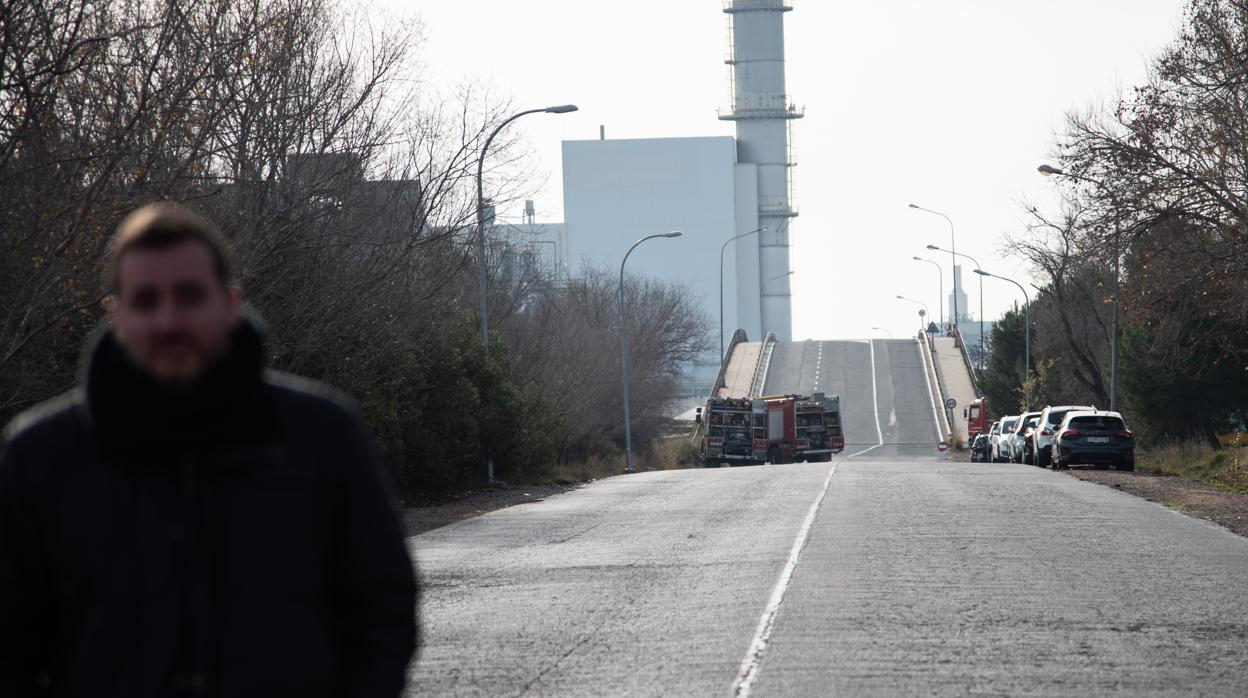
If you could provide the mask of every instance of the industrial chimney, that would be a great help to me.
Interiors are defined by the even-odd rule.
[[[738,162],[758,164],[759,225],[768,228],[758,236],[762,332],[772,331],[780,341],[792,341],[792,331],[789,236],[791,220],[798,215],[792,201],[791,121],[805,115],[791,103],[785,88],[783,15],[793,8],[783,0],[723,0],[729,24],[730,56],[726,61],[731,71],[730,112],[718,118],[735,122]]]

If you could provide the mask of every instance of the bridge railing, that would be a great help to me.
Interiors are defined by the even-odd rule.
[[[939,417],[938,431],[941,431],[941,439],[947,441],[952,439],[953,433],[948,411],[944,406],[945,394],[946,390],[942,378],[938,361],[936,360],[934,342],[933,338],[925,333],[922,333],[919,338],[923,359],[925,364],[923,368],[930,382],[934,392],[933,396],[940,404],[934,406]]]
[[[968,373],[974,394],[976,398],[983,397],[983,394],[978,386],[977,373],[971,361],[964,342],[959,341],[957,345],[959,349]]]
[[[773,332],[768,332],[763,342],[759,357],[756,366],[750,389],[750,398],[761,396],[765,384],[771,357],[777,339]]]
[[[721,388],[725,387],[726,373],[728,367],[734,350],[738,344],[749,341],[746,332],[742,329],[738,328],[734,333],[730,341],[725,354],[721,359],[721,365],[715,381],[710,391],[709,396],[716,396]]]

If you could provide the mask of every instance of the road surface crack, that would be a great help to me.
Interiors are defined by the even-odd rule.
[[[570,647],[548,666],[542,670],[528,682],[524,686],[515,696],[517,697],[526,695],[530,690],[548,674],[559,666],[561,662],[570,656],[591,640],[591,636],[583,635]]]

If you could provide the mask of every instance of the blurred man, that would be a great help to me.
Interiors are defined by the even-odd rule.
[[[107,257],[110,326],[87,347],[81,387],[13,420],[0,459],[0,696],[266,696],[397,696],[415,646],[415,582],[394,506],[361,420],[348,401],[323,386],[265,369],[260,328],[241,313],[241,291],[231,284],[226,250],[212,225],[188,209],[166,203],[141,208],[120,224]]]

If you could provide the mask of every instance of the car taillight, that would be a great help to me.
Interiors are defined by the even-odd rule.
[[[1040,431],[1040,435],[1043,436],[1050,437],[1054,435],[1053,431],[1047,428],[1045,428]]]
[[[1114,432],[1114,436],[1124,439],[1133,439],[1133,434],[1128,430]]]
[[[1065,438],[1076,439],[1081,437],[1082,435],[1080,431],[1072,429],[1068,429],[1061,432],[1060,438]]]

